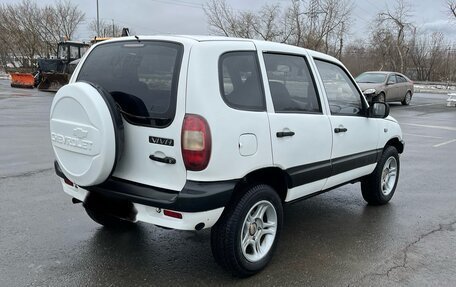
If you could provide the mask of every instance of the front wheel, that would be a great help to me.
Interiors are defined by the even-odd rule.
[[[281,200],[277,193],[269,186],[260,184],[247,189],[243,195],[234,200],[227,208],[226,212],[212,229],[211,234],[211,245],[213,254],[218,264],[229,271],[234,275],[240,277],[245,277],[250,276],[262,270],[268,263],[271,259],[280,235],[283,217],[283,212]]]
[[[394,146],[388,146],[384,150],[380,160],[375,169],[371,174],[361,181],[361,188],[363,197],[365,201],[372,205],[382,205],[387,203],[391,200],[396,188],[399,176],[400,165],[398,152]]]

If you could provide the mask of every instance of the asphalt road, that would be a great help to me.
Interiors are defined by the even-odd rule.
[[[65,195],[52,168],[53,157],[48,133],[48,114],[53,94],[27,90],[9,88],[7,81],[0,80],[0,286],[120,286],[189,285],[208,286],[234,284],[242,286],[262,285],[361,286],[454,286],[456,279],[456,108],[445,107],[445,95],[415,94],[411,106],[392,105],[391,112],[402,125],[407,148],[401,158],[401,174],[396,193],[390,204],[380,207],[367,206],[361,196],[359,184],[345,186],[302,202],[286,206],[284,228],[279,246],[271,263],[263,272],[253,277],[241,280],[232,277],[216,265],[210,250],[210,231],[192,232],[165,230],[151,225],[139,224],[136,229],[126,232],[109,232],[90,220],[80,205],[73,205],[69,196]]]

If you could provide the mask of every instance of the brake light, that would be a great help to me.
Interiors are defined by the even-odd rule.
[[[209,127],[207,121],[201,116],[193,114],[187,114],[185,116],[182,128],[181,141],[181,146],[184,163],[187,170],[196,171],[200,171],[206,168],[210,160],[211,148],[211,136]]]

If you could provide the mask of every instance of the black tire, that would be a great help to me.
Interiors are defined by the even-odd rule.
[[[282,203],[280,198],[273,188],[267,185],[260,184],[246,188],[242,194],[234,199],[226,209],[224,213],[217,223],[212,227],[211,234],[211,244],[212,252],[217,263],[237,277],[247,277],[259,272],[268,264],[272,257],[280,236],[283,218],[283,212]],[[255,213],[255,209],[251,209],[260,204],[271,204],[276,214],[276,220],[275,237],[273,238],[272,245],[268,251],[256,262],[251,262],[244,256],[241,245],[241,240],[244,223],[249,212]],[[258,241],[263,242],[266,235],[261,235],[262,229],[258,228],[259,236],[257,237]],[[247,229],[250,233],[243,236],[253,236],[250,232],[251,229]],[[255,240],[256,233],[253,237]]]
[[[404,98],[401,102],[402,105],[409,105],[411,101],[412,95],[410,91],[408,91],[404,97]]]
[[[124,220],[108,214],[98,211],[93,210],[86,208],[85,207],[86,212],[91,219],[97,223],[107,228],[112,229],[121,230],[130,229],[134,227],[135,223],[130,221]]]
[[[373,102],[386,102],[386,98],[384,93],[382,91],[380,94],[376,96],[373,100]]]
[[[361,187],[362,195],[366,202],[371,205],[383,205],[389,202],[393,196],[396,188],[399,177],[400,168],[400,164],[398,152],[396,148],[392,146],[387,146],[384,150],[380,159],[374,171],[368,176],[361,181]],[[389,192],[386,195],[383,190],[383,181],[384,173],[383,173],[385,165],[390,158],[394,158],[396,165],[396,174],[392,188],[388,189]]]

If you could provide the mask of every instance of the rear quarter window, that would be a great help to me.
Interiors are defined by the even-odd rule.
[[[229,106],[236,109],[254,111],[265,111],[265,102],[263,89],[260,74],[260,70],[256,53],[252,51],[240,51],[238,52],[229,52],[222,55],[219,61],[219,72],[220,90],[225,103]]]
[[[110,93],[119,106],[125,119],[132,124],[159,127],[167,127],[173,120],[175,114],[178,82],[183,50],[183,46],[177,43],[154,41],[123,41],[118,42],[102,44],[97,47],[89,54],[80,71],[77,80],[91,82],[100,86]]]

